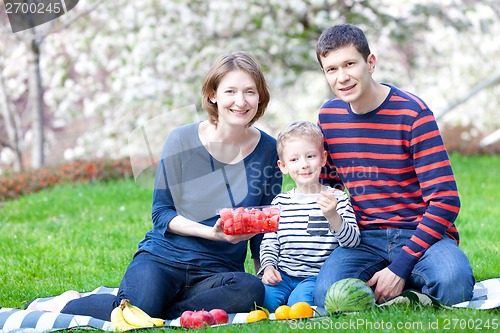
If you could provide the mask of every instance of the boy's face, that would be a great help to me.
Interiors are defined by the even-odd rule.
[[[325,150],[319,147],[317,142],[301,138],[287,140],[283,148],[282,157],[278,162],[278,165],[281,171],[285,174],[289,174],[299,188],[318,183],[322,166],[324,166],[326,162],[326,158],[327,154]]]
[[[361,53],[360,54],[353,44],[329,52],[325,57],[321,57],[321,61],[326,78],[334,94],[347,103],[354,104],[361,102],[371,83],[371,75],[375,66],[376,59],[374,55],[370,54],[368,59],[364,59]]]

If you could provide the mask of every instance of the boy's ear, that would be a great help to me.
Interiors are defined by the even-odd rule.
[[[325,150],[324,149],[323,153],[321,166],[325,166],[327,161],[327,151]]]
[[[285,163],[283,163],[280,159],[279,161],[278,159],[277,164],[280,170],[283,174],[288,174],[288,171],[286,167]]]

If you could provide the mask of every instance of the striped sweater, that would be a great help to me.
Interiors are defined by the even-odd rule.
[[[393,86],[388,86],[392,89],[385,101],[376,109],[369,113],[361,115],[354,114],[348,104],[337,98],[330,100],[324,104],[320,111],[318,123],[324,134],[329,154],[329,167],[322,175],[324,182],[334,185],[339,180],[348,189],[359,226],[363,229],[377,229],[392,228],[415,229],[414,234],[398,256],[389,264],[389,269],[402,278],[407,279],[416,263],[426,250],[446,234],[458,242],[460,237],[454,223],[459,212],[460,204],[456,183],[445,147],[436,122],[432,112],[422,100]]]
[[[360,241],[359,231],[353,211],[347,195],[342,191],[336,189],[334,193],[338,201],[337,210],[343,221],[341,228],[336,232],[330,231],[329,224],[323,215],[317,201],[319,194],[297,194],[293,190],[276,196],[272,203],[274,205],[279,205],[281,213],[278,232],[266,233],[261,244],[260,251],[261,269],[257,274],[262,274],[265,267],[271,265],[290,276],[297,277],[306,277],[317,275],[322,265],[333,250],[339,246],[348,247],[353,247],[358,245]]]

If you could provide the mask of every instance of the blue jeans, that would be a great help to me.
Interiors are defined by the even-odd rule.
[[[322,267],[318,276],[314,293],[314,300],[316,305],[323,307],[326,293],[328,289],[334,282],[346,278],[358,278],[367,282],[376,272],[386,268],[400,252],[413,233],[413,230],[391,228],[382,230],[361,230],[361,244],[354,248],[338,248],[333,251]],[[467,257],[459,248],[454,240],[446,236],[429,248],[415,265],[410,277],[406,282],[405,289],[415,289],[433,297],[443,304],[451,305],[470,300],[472,296],[475,281],[470,263]]]
[[[177,318],[186,310],[195,310],[219,308],[223,309],[229,313],[248,312],[254,308],[254,303],[262,304],[264,296],[264,288],[259,278],[244,272],[226,272],[216,273],[187,266],[176,265],[146,252],[140,252],[131,262],[121,282],[117,296],[111,295],[92,295],[70,301],[61,312],[72,314],[86,315],[105,320],[109,320],[111,311],[120,304],[121,299],[129,299],[132,304],[139,307],[151,316],[167,319]]]
[[[313,293],[316,280],[316,276],[307,277],[307,278],[292,277],[279,270],[283,281],[273,286],[264,284],[265,292],[264,302],[263,306],[271,312],[273,312],[281,305],[287,304],[291,306],[296,302],[303,301],[313,305]]]

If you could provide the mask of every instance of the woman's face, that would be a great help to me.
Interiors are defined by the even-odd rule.
[[[225,75],[220,82],[215,94],[211,99],[212,103],[217,103],[218,113],[218,120],[219,124],[224,124],[246,126],[252,121],[257,112],[259,103],[259,95],[255,81],[250,74],[242,70],[234,70]]]

